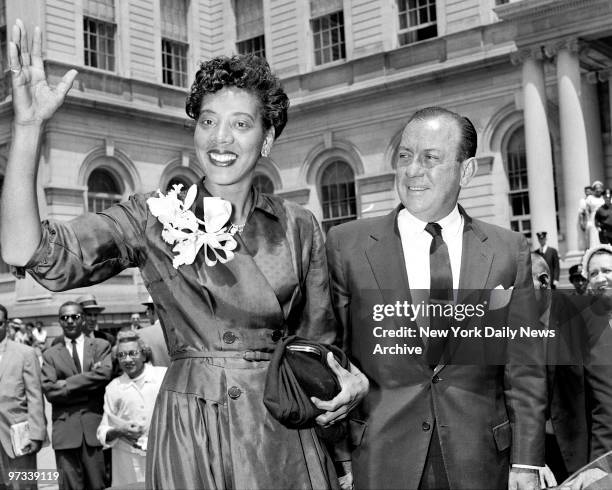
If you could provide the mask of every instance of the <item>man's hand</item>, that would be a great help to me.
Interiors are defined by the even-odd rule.
[[[42,445],[42,441],[36,440],[30,440],[27,444],[23,446],[22,451],[25,454],[36,454],[41,449]]]
[[[351,363],[349,366],[350,371],[343,368],[336,360],[333,354],[330,352],[327,357],[328,364],[336,376],[341,386],[341,390],[336,397],[328,401],[323,401],[315,397],[310,398],[317,408],[327,411],[316,418],[316,422],[320,425],[326,427],[345,418],[348,413],[360,402],[367,393],[369,389],[369,382],[363,373]]]
[[[513,468],[510,469],[508,484],[508,490],[540,490],[540,482],[539,471],[534,469],[520,468]]]
[[[605,477],[608,474],[602,470],[598,468],[593,468],[582,472],[577,475],[574,479],[570,480],[567,484],[560,486],[560,490],[582,490],[586,488],[593,483]]]
[[[134,422],[131,422],[120,428],[121,436],[128,443],[133,446],[137,445],[138,440],[144,431],[144,427]]]
[[[557,486],[557,482],[555,476],[546,464],[544,468],[543,466],[539,471],[540,483],[540,488],[546,488],[553,487]]]

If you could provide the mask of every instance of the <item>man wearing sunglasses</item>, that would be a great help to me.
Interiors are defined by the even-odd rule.
[[[63,330],[63,340],[45,351],[43,355],[42,378],[43,391],[47,399],[52,405],[52,441],[55,452],[57,467],[60,474],[60,490],[73,490],[81,489],[98,490],[106,487],[104,458],[101,445],[96,436],[96,430],[102,417],[104,390],[111,378],[111,346],[106,340],[87,337],[83,334],[85,318],[82,306],[75,302],[66,302],[59,308],[59,323]]]
[[[124,373],[119,377],[114,379],[106,388],[103,418],[97,432],[99,441],[106,447],[112,447],[112,486],[117,487],[137,482],[145,482],[146,445],[154,404],[166,371],[166,367],[154,366],[149,362],[151,351],[136,331],[119,332],[117,343],[117,359]]]

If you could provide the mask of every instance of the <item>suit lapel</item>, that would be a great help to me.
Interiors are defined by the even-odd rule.
[[[366,256],[384,300],[388,304],[393,304],[398,300],[411,302],[410,291],[407,278],[405,261],[396,219],[399,208],[396,209],[379,222],[379,226],[370,233],[370,241],[365,251]]]
[[[67,348],[65,344],[65,337],[63,337],[61,342],[58,345],[58,355],[59,359],[62,363],[66,369],[66,371],[70,372],[73,374],[77,374],[77,370],[72,357],[71,352]]]
[[[83,353],[83,359],[81,360],[82,372],[89,371],[93,363],[94,349],[94,340],[89,337],[85,337]]]
[[[464,218],[464,224],[461,265],[459,281],[459,296],[458,300],[460,303],[464,294],[472,290],[484,289],[485,285],[490,273],[494,256],[494,252],[487,241],[487,236],[481,229],[465,212],[460,205],[459,209]]]

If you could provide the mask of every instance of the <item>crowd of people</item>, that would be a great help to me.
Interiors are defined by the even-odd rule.
[[[467,490],[533,490],[554,485],[612,448],[612,363],[608,361],[612,282],[612,245],[589,247],[580,266],[569,270],[576,294],[558,290],[559,259],[543,231],[537,234],[540,247],[532,253],[525,236],[471,217],[458,203],[459,192],[477,174],[477,133],[470,119],[441,107],[426,107],[409,116],[402,133],[396,163],[396,187],[401,203],[387,215],[354,221],[331,228],[325,240],[314,216],[299,205],[257,191],[253,186],[254,169],[261,155],[267,157],[287,122],[289,99],[263,59],[250,56],[218,57],[201,64],[187,100],[187,114],[195,121],[194,146],[206,178],[189,189],[132,196],[129,201],[70,221],[40,220],[36,197],[37,151],[44,123],[59,109],[77,73],[71,69],[55,89],[48,88],[41,56],[42,36],[36,30],[31,50],[23,23],[16,22],[9,45],[14,115],[13,132],[0,209],[0,241],[4,260],[28,273],[45,287],[57,291],[99,283],[128,267],[139,267],[160,319],[145,329],[125,328],[113,339],[96,329],[97,301],[90,295],[62,304],[57,316],[64,333],[44,351],[41,370],[31,348],[8,340],[0,342],[0,376],[10,354],[10,366],[32,381],[10,390],[21,415],[0,425],[3,468],[32,468],[32,458],[46,441],[42,395],[52,404],[52,440],[62,490],[98,489],[138,482],[151,489],[265,489],[280,488]],[[264,404],[269,366],[281,340],[293,335],[342,348],[350,361],[341,366],[331,353],[318,359],[316,348],[302,349],[333,372],[339,392],[329,400],[310,398],[319,415],[297,429],[274,418]],[[610,476],[599,466],[572,477],[562,488],[578,490]],[[17,452],[1,435],[23,420],[29,421],[29,432]],[[401,305],[424,306],[433,315],[405,315]],[[596,209],[584,222],[585,232],[597,233]],[[480,331],[496,330],[493,341],[481,341]],[[0,309],[0,336],[4,337],[7,314]],[[596,185],[589,207],[604,192]],[[331,439],[323,429],[340,428]],[[104,448],[113,451],[105,462]]]
[[[580,202],[579,209],[579,224],[582,235],[582,249],[591,248],[600,244],[608,244],[612,243],[612,209],[611,205],[612,193],[612,188],[604,188],[602,181],[594,181],[591,185],[584,188],[585,196]]]

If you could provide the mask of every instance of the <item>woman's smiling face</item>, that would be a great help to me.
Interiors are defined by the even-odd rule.
[[[601,296],[604,295],[608,296],[612,295],[612,254],[606,252],[594,254],[589,261],[588,266],[588,272],[589,288],[596,294]]]
[[[274,129],[265,130],[262,121],[260,103],[255,95],[243,89],[232,87],[226,87],[214,93],[205,95],[203,99],[200,113],[194,135],[195,148],[199,160],[203,166],[207,181],[217,185],[230,185],[247,181],[249,185],[256,165],[263,147],[269,152],[274,138]]]

